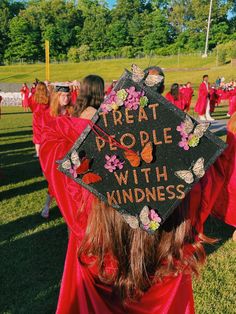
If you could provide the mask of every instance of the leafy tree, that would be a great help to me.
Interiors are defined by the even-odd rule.
[[[145,52],[149,53],[153,50],[166,46],[167,46],[170,41],[169,34],[169,27],[168,22],[163,14],[160,10],[156,9],[156,10],[147,15],[146,16],[146,20],[144,20],[145,26],[146,34],[143,39],[143,48]]]
[[[0,50],[0,64],[3,62],[4,54],[6,48],[10,40],[9,35],[9,27],[10,21],[14,16],[18,15],[19,11],[24,8],[24,2],[19,3],[11,2],[8,0],[1,0],[0,3],[0,45],[1,49]]]
[[[109,11],[105,4],[99,4],[95,1],[82,0],[80,4],[80,8],[82,9],[82,13],[84,18],[83,28],[81,32],[81,43],[90,46],[92,51],[96,52],[105,51],[108,47],[107,34],[107,26],[109,19]]]
[[[5,58],[9,60],[17,60],[24,59],[24,61],[34,61],[38,59],[39,49],[38,43],[40,42],[40,33],[38,29],[34,29],[30,23],[24,16],[19,15],[13,18],[10,23],[10,30],[9,37],[11,41],[7,48],[5,52]]]

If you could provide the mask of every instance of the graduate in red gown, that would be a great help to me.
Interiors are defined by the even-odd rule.
[[[229,92],[229,106],[228,115],[231,116],[236,112],[236,86],[234,86]]]
[[[217,92],[217,88],[216,90],[215,86],[212,86],[210,90],[210,113],[213,113],[215,111],[215,107],[219,104],[219,96]]]
[[[26,111],[28,110],[28,105],[29,95],[30,91],[26,83],[25,82],[22,86],[21,90],[20,90],[22,98],[22,106],[25,112]]]
[[[236,227],[236,114],[235,112],[228,122],[227,131],[227,142],[228,146],[225,152],[225,157],[226,155],[225,162],[226,172],[225,181],[221,191],[216,202],[214,206],[213,213],[215,215],[219,218],[228,224]],[[234,239],[236,242],[236,233],[234,233]]]
[[[194,91],[192,87],[191,86],[191,82],[187,82],[186,86],[181,89],[181,93],[182,93],[185,100],[185,106],[184,111],[187,112],[188,112],[190,108],[191,102],[193,95]]]
[[[198,113],[199,117],[200,120],[205,121],[205,120],[210,121],[214,121],[214,118],[211,117],[210,112],[210,85],[208,81],[208,75],[204,75],[203,78],[203,80],[199,87],[199,92],[198,97],[194,110]]]
[[[42,128],[43,128],[58,117],[61,116],[70,116],[73,114],[74,110],[74,105],[72,104],[70,91],[69,86],[56,86],[54,91],[51,94],[50,107],[49,107],[43,112],[42,119]],[[41,216],[44,218],[49,218],[50,206],[51,203],[54,195],[52,186],[49,183],[48,189],[48,193],[46,199],[45,204],[41,212]]]
[[[175,83],[173,84],[172,84],[170,92],[168,92],[165,96],[166,99],[168,100],[173,104],[180,109],[184,111],[185,107],[185,103],[186,103],[184,95],[179,91],[179,84]]]
[[[72,84],[71,91],[71,101],[73,105],[75,105],[78,95],[78,91],[77,86],[73,85]]]
[[[194,313],[191,275],[204,260],[204,251],[200,240],[203,223],[207,217],[221,186],[216,184],[224,176],[220,161],[209,169],[200,183],[196,184],[193,191],[174,212],[155,236],[151,237],[144,231],[140,229],[131,229],[128,225],[114,209],[97,200],[94,195],[58,170],[56,161],[62,159],[88,125],[96,110],[102,102],[104,95],[104,82],[99,76],[87,76],[81,84],[81,92],[75,108],[75,117],[59,117],[53,120],[44,128],[42,145],[40,151],[40,160],[47,179],[52,187],[59,207],[70,230],[68,247],[56,314],[117,314],[125,313],[142,314],[149,313],[153,314],[168,313],[190,314]]]
[[[29,106],[31,110],[33,113],[33,143],[35,144],[36,156],[37,157],[39,157],[39,148],[41,143],[41,139],[43,124],[43,119],[44,113],[49,107],[49,97],[46,85],[43,82],[39,82],[36,88],[35,92],[29,99]]]
[[[106,95],[110,94],[110,93],[114,87],[117,81],[118,80],[113,80],[112,82],[108,87],[105,93]]]

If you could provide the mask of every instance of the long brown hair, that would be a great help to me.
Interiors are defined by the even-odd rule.
[[[229,129],[227,130],[234,134],[236,134],[236,111],[231,117],[228,122],[227,128]]]
[[[61,108],[59,100],[59,98],[62,92],[53,92],[51,97],[50,106],[50,112],[51,116],[55,117],[61,114]],[[68,112],[71,116],[72,115],[74,111],[74,107],[71,101],[71,99],[69,103],[69,104],[64,107]]]
[[[181,272],[192,273],[198,274],[199,265],[203,264],[205,257],[205,253],[201,242],[195,242],[196,233],[191,223],[188,213],[188,200],[186,199],[174,212],[159,229],[154,235],[150,235],[146,232],[140,229],[131,229],[118,212],[97,199],[94,203],[89,217],[85,236],[78,251],[79,262],[87,267],[92,266],[88,261],[88,257],[92,257],[93,263],[95,263],[98,269],[99,278],[102,282],[113,285],[115,294],[118,295],[123,302],[127,299],[137,299],[156,282],[168,275],[175,275]],[[106,273],[106,257],[108,255],[113,257],[117,269],[111,274]]]
[[[49,102],[49,97],[47,87],[45,83],[43,82],[39,82],[36,87],[35,94],[33,95],[33,99],[39,104],[48,104]]]
[[[85,77],[82,82],[80,88],[79,94],[75,107],[74,116],[75,116],[79,117],[82,112],[88,107],[90,106],[96,109],[98,109],[100,106],[104,98],[104,81],[100,76],[94,75],[88,75],[90,76]]]
[[[171,85],[170,94],[173,96],[174,100],[178,100],[179,98],[179,84],[177,83],[175,83]]]

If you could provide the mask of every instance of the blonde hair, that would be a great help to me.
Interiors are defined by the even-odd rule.
[[[39,82],[36,87],[36,90],[34,96],[33,94],[33,99],[34,99],[36,103],[40,104],[44,104],[44,105],[49,103],[49,97],[46,85],[44,82]]]
[[[63,92],[53,92],[52,95],[50,105],[50,112],[51,116],[55,117],[61,114],[61,108],[59,100],[60,97]],[[69,104],[65,106],[65,108],[68,112],[71,116],[72,115],[74,111],[74,107],[70,100]]]

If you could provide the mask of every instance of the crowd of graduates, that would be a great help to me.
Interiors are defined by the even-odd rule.
[[[21,89],[23,110],[30,108],[33,113],[33,143],[35,144],[36,156],[40,158],[42,169],[49,184],[45,204],[41,214],[45,218],[49,218],[50,202],[55,198],[69,228],[69,243],[57,309],[58,314],[97,313],[109,314],[114,313],[138,313],[143,314],[147,311],[152,314],[165,313],[178,313],[189,314],[194,313],[193,300],[190,274],[197,272],[198,265],[205,260],[202,243],[211,241],[203,235],[205,221],[210,213],[222,219],[228,224],[236,226],[235,206],[236,202],[236,115],[235,111],[236,93],[236,85],[234,81],[229,84],[222,82],[217,86],[210,86],[207,75],[203,76],[203,81],[200,86],[195,110],[199,115],[199,120],[212,121],[210,114],[221,100],[229,100],[229,112],[232,116],[228,124],[227,149],[196,185],[174,215],[164,229],[159,231],[155,237],[149,238],[139,230],[132,230],[112,208],[106,206],[101,202],[97,202],[92,194],[57,170],[56,161],[62,159],[88,125],[102,102],[105,95],[109,95],[116,82],[115,80],[106,90],[103,79],[95,75],[89,75],[80,82],[53,83],[35,81],[30,90],[25,83]],[[184,112],[189,112],[194,91],[189,81],[185,85],[173,84],[165,98]],[[151,260],[144,259],[144,247],[153,247]],[[121,258],[134,260],[130,265],[122,264]],[[141,263],[137,262],[137,248],[143,259]],[[154,274],[159,276],[158,280],[152,281]],[[185,210],[186,217],[179,219]],[[163,85],[158,92],[163,92]],[[112,239],[117,239],[115,245]],[[124,256],[121,251],[125,248]]]

